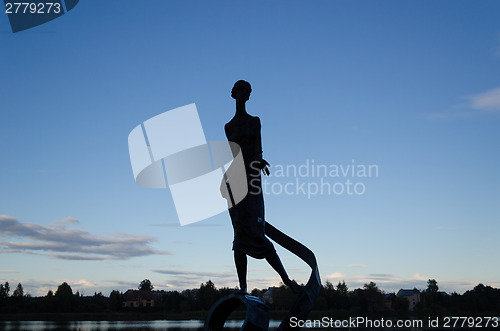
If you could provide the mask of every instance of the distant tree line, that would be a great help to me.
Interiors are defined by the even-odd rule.
[[[494,288],[480,284],[461,295],[455,292],[449,294],[445,292],[440,292],[436,280],[429,279],[425,290],[413,289],[420,293],[420,300],[411,314],[423,316],[445,316],[484,315],[497,316],[500,312],[500,289]],[[379,289],[375,282],[366,283],[363,288],[359,288],[352,291],[348,290],[345,282],[339,282],[335,288],[329,281],[322,287],[314,309],[321,311],[331,311],[355,313],[364,315],[372,313],[393,312],[398,314],[409,315],[409,302],[407,298],[391,293],[385,293]]]
[[[420,291],[420,302],[417,303],[412,313],[408,312],[409,302],[406,298],[398,296],[394,293],[383,293],[373,281],[360,288],[350,291],[344,281],[334,285],[328,281],[322,286],[313,311],[323,314],[327,311],[328,316],[377,314],[386,313],[407,315],[438,316],[448,315],[452,316],[479,315],[500,316],[500,290],[480,284],[463,294],[440,292],[436,281],[430,278],[426,289]],[[206,311],[220,298],[235,292],[235,288],[222,287],[218,289],[210,279],[198,288],[176,291],[155,290],[149,280],[145,279],[139,284],[138,289],[153,292],[155,299],[155,307],[123,308],[123,293],[114,289],[109,296],[105,296],[100,292],[90,296],[83,296],[79,292],[73,293],[70,285],[65,282],[59,285],[55,293],[50,290],[46,296],[34,297],[24,294],[23,286],[19,283],[11,296],[9,283],[0,284],[0,314],[47,313],[79,313],[150,312],[169,314],[179,313],[184,314],[197,311]],[[251,294],[265,300],[271,313],[287,311],[296,297],[288,287],[282,286],[265,289],[254,289]]]

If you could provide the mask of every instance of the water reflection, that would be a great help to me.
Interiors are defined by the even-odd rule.
[[[10,331],[11,330],[33,331],[50,330],[56,331],[60,330],[71,331],[100,331],[123,330],[145,330],[143,331],[158,330],[185,331],[199,331],[203,326],[203,321],[65,321],[14,321],[10,322],[0,322],[0,330]]]
[[[48,330],[57,331],[61,330],[68,331],[112,331],[116,330],[151,331],[158,330],[181,331],[201,331],[205,321],[195,320],[174,321],[160,320],[156,321],[14,321],[0,322],[0,330],[11,331],[17,330],[28,331],[35,331]],[[232,331],[238,331],[244,321],[233,320],[226,322],[225,329]],[[280,321],[270,321],[270,328],[278,328]]]
[[[43,330],[62,331],[112,331],[117,330],[122,331],[126,330],[137,331],[154,331],[158,330],[179,331],[203,331],[204,321],[196,320],[172,321],[160,320],[154,321],[56,321],[0,321],[0,331],[12,331],[16,330],[29,331],[39,331]],[[423,328],[411,329],[405,328],[401,329],[393,328],[379,328],[373,329],[357,328],[340,328],[344,331],[357,330],[355,331],[366,330],[389,331],[400,330],[425,331],[430,330],[435,331],[439,330],[454,331],[450,329],[437,328],[433,329]],[[224,331],[239,331],[244,321],[240,320],[228,320],[224,326]],[[270,320],[269,330],[273,331],[277,329],[281,321]],[[332,330],[332,328],[324,328],[320,330]],[[301,330],[309,330],[305,328]]]

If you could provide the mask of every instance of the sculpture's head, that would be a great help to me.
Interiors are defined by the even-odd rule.
[[[249,82],[242,80],[238,80],[234,85],[231,92],[231,96],[238,101],[246,101],[248,100],[252,90]]]

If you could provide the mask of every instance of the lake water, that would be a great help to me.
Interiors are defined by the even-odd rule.
[[[0,321],[0,330],[11,331],[18,330],[29,331],[54,330],[83,331],[101,331],[122,330],[147,331],[156,330],[183,331],[199,331],[203,329],[204,321],[195,320],[177,321],[158,320],[156,321],[71,321],[65,322],[43,321]],[[233,321],[226,321],[225,327],[232,331],[238,331],[244,321],[231,320]],[[270,321],[270,328],[277,328],[281,321]]]
[[[61,331],[105,331],[118,330],[122,331],[126,330],[137,331],[165,330],[172,331],[203,331],[204,321],[196,320],[177,321],[159,320],[154,321],[69,321],[65,322],[45,321],[0,321],[0,331],[12,331],[16,330],[29,331],[54,330]],[[434,328],[430,329],[426,328],[403,329],[393,328],[375,328],[367,330],[385,331],[405,330],[420,331],[425,330],[434,331],[441,330],[452,331],[458,329],[444,328]],[[225,322],[224,331],[239,331],[243,322],[242,320],[230,320]],[[273,331],[277,329],[282,321],[271,320],[269,324],[269,330]],[[347,331],[354,330],[359,331],[368,329],[360,328],[339,328],[339,330]],[[315,330],[313,329],[303,328],[302,330]],[[323,330],[329,330],[325,328]]]

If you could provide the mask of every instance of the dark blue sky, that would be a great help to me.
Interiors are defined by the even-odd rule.
[[[247,111],[261,118],[264,156],[275,168],[308,164],[335,166],[377,165],[379,176],[322,178],[329,184],[362,183],[364,194],[274,194],[266,194],[266,217],[271,223],[310,247],[317,255],[323,280],[345,280],[352,289],[372,280],[387,292],[404,287],[425,287],[427,278],[435,278],[444,290],[465,291],[480,282],[499,287],[500,269],[492,262],[499,254],[499,178],[500,70],[500,4],[496,1],[349,1],[203,2],[199,1],[81,1],[71,12],[47,24],[15,34],[11,33],[6,15],[0,15],[0,101],[0,252],[1,256],[0,279],[21,283],[34,294],[44,294],[64,281],[87,291],[133,288],[146,277],[158,288],[192,288],[211,278],[217,286],[235,286],[237,281],[231,255],[232,230],[227,212],[194,226],[180,227],[169,190],[147,190],[135,185],[128,155],[127,136],[141,122],[170,109],[196,102],[207,140],[224,140],[223,126],[234,114],[234,101],[230,97],[231,86],[238,79],[250,80],[253,90]],[[280,278],[262,261],[250,262],[249,287],[277,286]],[[293,278],[306,281],[307,267],[285,252],[279,251]],[[267,182],[276,189],[289,183],[321,183],[320,176],[299,177],[270,177]],[[118,249],[124,253],[118,256],[112,251]]]

